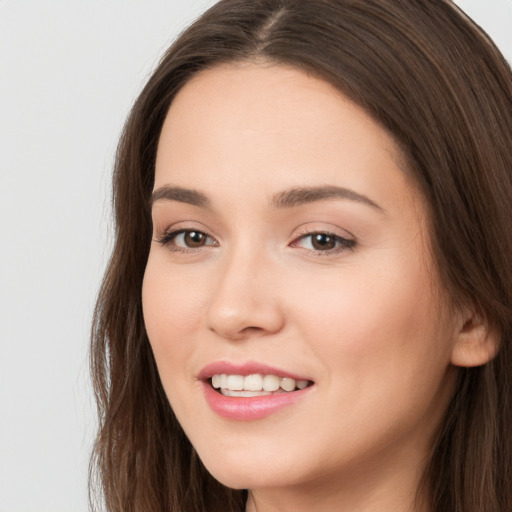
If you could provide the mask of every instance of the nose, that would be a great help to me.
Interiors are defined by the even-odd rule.
[[[268,262],[264,261],[261,256],[245,256],[234,254],[220,265],[216,287],[212,294],[210,303],[207,309],[207,325],[210,330],[223,337],[230,340],[239,340],[255,336],[262,336],[276,333],[283,328],[285,317],[281,308],[275,271]]]

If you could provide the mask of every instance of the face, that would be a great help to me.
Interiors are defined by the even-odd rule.
[[[456,330],[443,306],[430,251],[426,214],[422,199],[399,164],[401,157],[391,137],[369,116],[330,85],[290,67],[248,64],[212,68],[195,76],[177,95],[165,120],[158,147],[152,210],[154,233],[143,284],[143,307],[147,331],[165,391],[175,414],[208,470],[225,485],[256,490],[336,486],[369,478],[391,478],[394,471],[406,480],[418,472],[453,390],[450,357]]]

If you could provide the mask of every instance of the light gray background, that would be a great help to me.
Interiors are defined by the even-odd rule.
[[[109,250],[110,172],[117,139],[131,104],[170,41],[213,0],[0,0],[0,421],[0,512],[83,512],[87,511],[86,474],[95,421],[87,367],[88,332],[93,304]],[[510,61],[512,57],[512,0],[459,0],[459,4],[490,33]]]

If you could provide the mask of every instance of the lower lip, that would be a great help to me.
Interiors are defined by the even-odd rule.
[[[264,418],[279,410],[292,405],[296,403],[309,393],[313,386],[297,391],[252,397],[235,397],[225,396],[213,389],[209,382],[204,382],[203,387],[206,400],[212,410],[220,416],[230,419],[242,421],[250,421]]]

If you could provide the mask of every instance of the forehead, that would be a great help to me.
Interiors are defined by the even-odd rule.
[[[224,182],[230,184],[234,176],[245,183],[245,190],[257,189],[270,195],[274,190],[306,185],[331,184],[365,189],[369,193],[380,188],[380,193],[393,186],[394,181],[404,181],[404,174],[399,168],[401,155],[392,137],[362,109],[329,83],[292,67],[263,63],[244,63],[218,66],[198,73],[180,90],[171,105],[160,136],[156,165],[155,188],[171,183],[181,186],[211,189],[219,188]]]
[[[244,62],[218,66],[199,72],[178,92],[171,105],[164,127],[165,134],[174,135],[181,134],[200,135],[200,130],[208,129],[210,137],[215,132],[232,130],[237,133],[255,136],[258,132],[280,136],[276,143],[284,137],[306,135],[310,137],[327,130],[342,136],[342,130],[349,122],[351,127],[343,132],[345,139],[368,139],[368,144],[375,144],[392,151],[398,151],[392,137],[363,110],[329,83],[290,66],[265,63]],[[216,125],[209,125],[208,121],[215,121]]]

